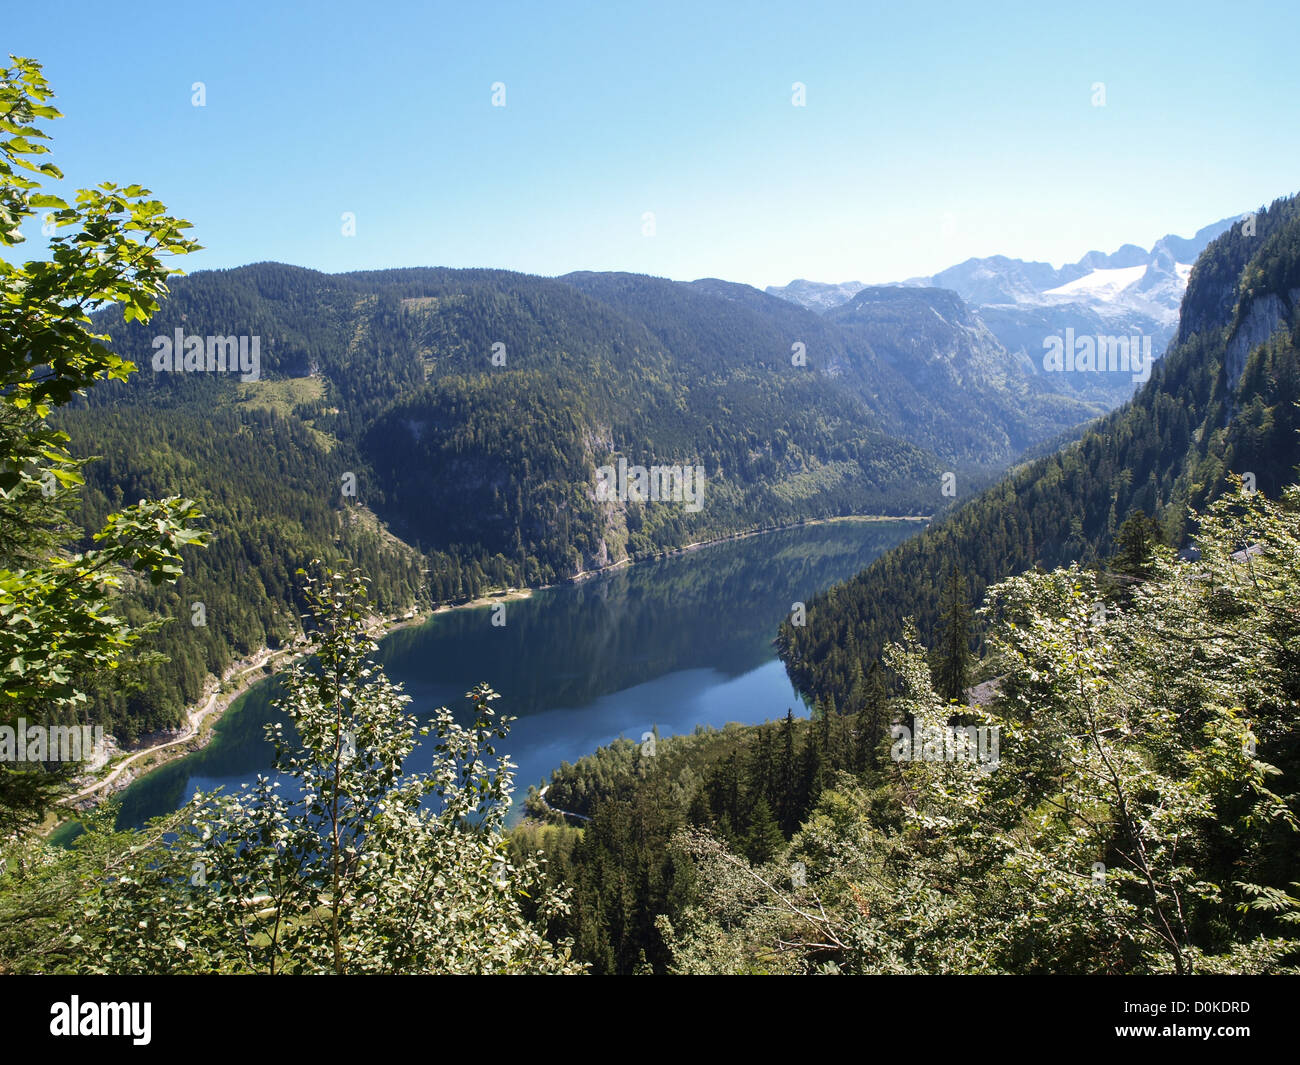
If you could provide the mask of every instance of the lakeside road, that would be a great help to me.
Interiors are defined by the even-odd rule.
[[[203,704],[187,711],[186,720],[179,734],[132,752],[112,766],[104,776],[81,788],[66,800],[69,804],[100,801],[117,786],[123,773],[143,759],[159,759],[148,766],[149,772],[192,752],[190,746],[202,733],[202,725],[211,719],[212,725],[243,695],[264,677],[248,675],[264,671],[266,666],[277,659],[304,654],[302,643],[275,651],[263,648],[249,666],[232,673],[221,681]],[[851,515],[808,520],[790,525],[731,534],[668,549],[637,559],[625,559],[597,569],[583,571],[563,583],[575,583],[642,562],[688,553],[705,547],[802,527],[845,522],[929,522],[930,516]],[[370,636],[377,639],[409,626],[421,624],[437,615],[455,610],[478,609],[500,603],[525,599],[540,591],[558,585],[544,585],[534,588],[510,588],[482,595],[468,602],[441,605],[428,612],[394,618],[372,618],[367,630]],[[232,678],[240,680],[230,692],[222,693],[221,686]]]
[[[264,671],[266,666],[275,660],[304,654],[304,645],[297,644],[274,652],[264,647],[249,666],[232,673],[218,685],[202,706],[187,711],[186,721],[179,734],[162,742],[145,746],[114,764],[107,774],[69,796],[67,803],[78,803],[89,799],[98,802],[111,790],[124,771],[139,760],[172,751],[148,767],[151,771],[191,752],[187,745],[200,735],[202,723],[213,715],[213,723],[256,683],[265,678],[260,676],[249,678],[249,674]],[[372,619],[367,630],[372,637],[381,636],[427,619],[428,614],[411,616],[389,621]],[[223,693],[220,685],[234,678],[239,678],[233,690]]]
[[[108,774],[72,795],[68,801],[74,803],[109,789],[123,771],[138,760],[189,742],[198,735],[203,722],[216,707],[222,694],[219,685],[201,708],[187,713],[187,721],[175,738],[157,744],[144,747],[118,762]],[[267,663],[279,657],[292,652],[292,648],[274,652],[268,651],[247,668],[231,675],[235,677],[244,677],[253,671],[263,669]],[[255,681],[246,681],[229,693],[221,712],[248,690]]]

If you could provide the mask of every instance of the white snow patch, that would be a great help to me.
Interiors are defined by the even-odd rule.
[[[1116,298],[1126,287],[1139,281],[1147,270],[1146,264],[1127,268],[1097,269],[1084,276],[1060,286],[1045,291],[1044,295],[1061,296],[1087,295],[1103,300]]]

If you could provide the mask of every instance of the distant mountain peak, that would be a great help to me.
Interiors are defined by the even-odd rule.
[[[770,286],[765,290],[768,294],[786,299],[820,313],[846,302],[851,299],[866,286],[862,282],[854,281],[831,284],[800,279],[796,279],[785,286]]]
[[[1129,242],[1108,254],[1092,249],[1075,262],[1056,268],[1045,262],[1020,260],[1002,254],[971,258],[928,277],[913,277],[899,283],[904,286],[951,289],[974,306],[1050,305],[1064,298],[1099,309],[1098,304],[1121,304],[1167,326],[1176,318],[1190,266],[1205,247],[1238,219],[1235,215],[1199,229],[1191,239],[1169,234],[1159,239],[1149,251]],[[822,313],[857,296],[866,286],[859,282],[827,283],[798,279],[785,286],[771,286],[765,291]]]
[[[1230,217],[1199,229],[1191,239],[1169,234],[1159,239],[1149,251],[1129,242],[1110,253],[1090,250],[1076,262],[1060,266],[997,255],[970,258],[929,277],[912,277],[894,285],[865,286],[858,282],[827,284],[802,279],[766,292],[831,318],[846,308],[880,307],[891,301],[900,306],[906,292],[924,293],[932,312],[952,322],[970,322],[970,313],[991,331],[1011,359],[1026,365],[1040,365],[1045,338],[1073,329],[1076,335],[1148,335],[1158,358],[1163,353],[1178,325],[1179,313],[1193,263],[1203,250],[1239,219]],[[1060,387],[1110,407],[1131,395],[1132,383],[1117,382],[1103,375],[1095,380],[1039,382],[1046,387]],[[959,311],[933,294],[944,290],[965,303]]]

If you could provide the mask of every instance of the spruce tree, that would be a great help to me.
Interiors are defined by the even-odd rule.
[[[785,839],[766,800],[760,799],[755,808],[752,824],[745,845],[746,856],[755,864],[762,864],[767,862],[783,848]]]
[[[778,789],[778,815],[782,831],[789,837],[797,827],[799,811],[797,766],[794,739],[794,719],[792,709],[788,709],[786,717],[782,722],[776,768],[776,785]]]
[[[798,799],[793,828],[798,828],[798,823],[817,802],[824,786],[825,768],[825,759],[821,730],[817,727],[810,727],[807,731],[804,744],[800,754]]]
[[[880,664],[876,662],[872,666],[864,685],[865,694],[863,703],[856,717],[855,731],[854,770],[859,773],[876,768],[879,760],[879,747],[886,730],[888,710],[887,695]]]
[[[829,696],[821,702],[822,710],[818,725],[818,738],[820,746],[823,766],[826,771],[836,768],[836,755],[837,715],[835,703],[833,696]]]
[[[1124,521],[1116,537],[1116,553],[1109,561],[1110,570],[1118,574],[1138,581],[1147,580],[1151,576],[1154,549],[1161,540],[1160,527],[1141,510],[1137,510]]]
[[[940,606],[940,637],[937,648],[937,660],[935,672],[935,686],[941,696],[948,701],[964,702],[966,689],[970,686],[971,656],[969,644],[971,633],[971,612],[966,581],[955,565],[950,571],[941,595]]]
[[[767,801],[770,807],[774,799],[772,746],[770,729],[759,725],[754,746],[754,753],[748,768],[745,807],[751,811],[760,799]]]

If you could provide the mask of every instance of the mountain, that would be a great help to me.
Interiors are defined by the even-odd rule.
[[[953,291],[937,288],[872,287],[863,288],[850,301],[823,314],[856,350],[870,350],[881,365],[897,374],[915,394],[931,398],[933,409],[916,406],[931,421],[919,422],[913,414],[913,430],[946,443],[949,450],[968,458],[986,452],[1014,457],[1037,443],[1104,413],[1104,409],[1085,400],[1058,395],[1026,356],[1009,354],[979,315]]]
[[[1138,510],[1154,517],[1166,543],[1182,547],[1189,531],[1187,507],[1199,508],[1229,488],[1228,473],[1238,473],[1270,496],[1295,479],[1300,449],[1300,211],[1300,200],[1280,199],[1256,216],[1256,232],[1233,225],[1210,242],[1190,273],[1177,331],[1167,354],[1133,400],[1056,453],[1029,463],[879,560],[855,578],[810,602],[804,628],[782,627],[780,652],[799,688],[818,698],[833,698],[843,711],[863,699],[863,678],[888,642],[899,638],[906,616],[915,618],[924,639],[936,630],[940,585],[953,567],[965,574],[976,602],[991,583],[1035,566],[1052,567],[1073,561],[1094,562],[1114,551],[1119,527]]]
[[[1000,256],[973,258],[928,277],[913,278],[900,283],[906,285],[949,288],[978,305],[1032,302],[1046,290],[1086,275],[1087,270],[1081,265],[1068,265],[1058,270],[1043,262],[1029,262]]]
[[[1238,220],[1233,216],[1201,228],[1190,240],[1170,234],[1159,239],[1149,251],[1128,243],[1111,254],[1089,251],[1076,262],[1057,269],[1046,263],[1025,261],[998,256],[971,259],[929,277],[911,278],[901,284],[952,289],[977,306],[1030,304],[1051,306],[1076,302],[1092,309],[1127,306],[1173,325],[1192,264],[1207,245]]]
[[[108,455],[88,468],[85,528],[95,527],[123,499],[180,494],[196,498],[219,534],[207,551],[191,551],[183,584],[172,591],[141,591],[138,605],[177,620],[152,639],[175,664],[101,694],[100,713],[123,735],[166,725],[233,661],[294,639],[302,611],[292,574],[312,557],[349,557],[368,568],[381,610],[473,598],[488,589],[551,583],[617,562],[739,532],[849,513],[934,514],[985,485],[1019,456],[1073,433],[1105,409],[1071,373],[1046,374],[1025,350],[1008,351],[979,311],[948,290],[919,287],[866,287],[823,315],[756,289],[711,278],[685,283],[630,274],[579,273],[553,279],[489,270],[410,269],[327,275],[278,263],[180,277],[151,323],[123,323],[120,310],[102,311],[95,323],[141,370],[127,383],[105,383],[62,419],[79,454]],[[184,371],[162,356],[197,343],[200,356],[240,339],[259,359],[254,373]],[[204,604],[206,624],[186,624],[195,603]],[[671,498],[637,500],[638,485]]]
[[[1300,201],[1285,199],[1261,214],[1254,237],[1232,228],[1210,244],[1191,273],[1176,340],[1137,397],[1063,449],[1026,465],[808,605],[803,625],[784,624],[777,643],[791,675],[814,707],[810,717],[660,739],[653,758],[624,738],[556,771],[526,809],[552,825],[516,829],[518,853],[543,849],[574,900],[559,929],[598,972],[772,971],[801,938],[781,923],[789,894],[806,888],[818,933],[795,971],[815,971],[831,956],[838,972],[1180,972],[1156,950],[1116,950],[1122,936],[1139,941],[1154,925],[1123,911],[1048,944],[1045,929],[1064,912],[1081,921],[1100,910],[1096,873],[1111,870],[1104,896],[1149,884],[1114,876],[1153,824],[1166,825],[1176,780],[1192,817],[1162,854],[1208,887],[1181,895],[1177,919],[1197,972],[1269,972],[1294,962],[1294,947],[1273,915],[1224,896],[1283,892],[1294,881],[1295,669],[1294,515],[1268,551],[1233,550],[1238,532],[1212,534],[1209,572],[1181,572],[1176,593],[1152,579],[1138,596],[1122,584],[1113,596],[1122,614],[1101,627],[1073,575],[1046,573],[1002,600],[1016,639],[999,663],[1000,682],[981,685],[991,718],[962,714],[932,691],[924,657],[881,665],[880,647],[902,637],[907,616],[918,618],[924,639],[934,633],[940,589],[954,567],[971,579],[977,599],[992,581],[1033,567],[1105,559],[1139,507],[1152,512],[1171,545],[1184,541],[1187,509],[1224,492],[1226,470],[1252,474],[1261,490],[1275,495],[1300,462]],[[939,288],[866,288],[824,315],[848,335],[860,323],[882,364],[905,369],[920,389],[979,388],[986,374],[1008,374],[1005,352],[959,295]],[[977,774],[911,751],[914,761],[883,737],[894,723],[914,739],[924,720],[943,725],[993,720],[1005,747]],[[1241,771],[1200,774],[1197,758],[1256,756],[1255,732],[1273,790]],[[1229,720],[1250,716],[1249,748],[1206,721],[1211,706]],[[1236,586],[1223,580],[1224,568],[1258,557],[1257,570]],[[938,930],[922,949],[912,950],[920,927]],[[1267,800],[1273,816],[1260,816],[1251,792]],[[1277,955],[1252,961],[1268,941]]]
[[[197,499],[213,535],[210,548],[186,551],[184,577],[175,589],[139,591],[128,608],[172,619],[148,644],[171,659],[98,693],[95,714],[122,739],[177,724],[182,706],[198,701],[206,679],[264,647],[281,648],[294,639],[303,609],[295,571],[313,558],[349,558],[369,576],[377,608],[387,614],[418,604],[468,600],[491,588],[552,583],[610,563],[737,532],[850,513],[932,513],[947,501],[937,490],[943,471],[964,467],[898,434],[933,403],[845,344],[835,328],[808,311],[741,286],[685,285],[622,274],[552,280],[498,271],[402,270],[336,275],[265,263],[179,278],[150,324],[126,323],[116,308],[98,314],[95,327],[140,368],[127,383],[102,383],[59,419],[78,454],[105,456],[88,466],[83,527],[91,531],[124,500],[177,494]],[[196,366],[214,349],[213,372],[178,371],[169,357],[197,338]],[[222,372],[215,356],[236,355],[243,337],[247,373]],[[1006,462],[974,441],[971,454],[989,471]],[[612,467],[611,498],[597,498],[597,470]],[[637,500],[642,483],[676,498]],[[794,344],[806,345],[808,359],[796,365]]]
[[[998,256],[973,258],[928,277],[911,278],[899,284],[906,287],[950,289],[970,303],[1013,359],[1041,368],[1046,337],[1074,335],[1148,337],[1154,358],[1160,358],[1172,337],[1192,263],[1208,244],[1238,220],[1231,217],[1202,228],[1190,239],[1166,234],[1149,251],[1128,243],[1109,254],[1091,250],[1074,263],[1055,268],[1049,264]],[[1136,385],[1132,378],[1109,374],[1078,376],[1057,373],[1042,383],[1045,388],[1110,410],[1131,396]],[[848,303],[864,286],[856,282],[834,285],[801,280],[768,292],[824,314]]]
[[[765,291],[769,294],[798,304],[816,312],[824,312],[849,300],[866,286],[860,282],[846,282],[838,284],[830,284],[797,279],[785,286],[769,286]]]
[[[124,499],[179,494],[195,498],[218,533],[210,550],[189,552],[185,578],[175,590],[142,592],[139,604],[178,621],[152,639],[175,665],[102,694],[99,710],[122,736],[166,725],[232,662],[294,639],[302,611],[292,575],[312,557],[350,558],[368,568],[380,610],[470,599],[489,589],[548,584],[618,562],[733,533],[845,514],[933,514],[996,477],[1026,449],[1043,446],[1101,413],[1099,405],[1043,389],[1026,358],[1010,358],[976,314],[951,292],[927,289],[868,289],[825,316],[752,288],[710,278],[688,283],[621,273],[576,273],[555,280],[493,270],[410,269],[330,275],[271,262],[179,278],[150,324],[125,323],[117,309],[95,319],[116,350],[141,368],[127,383],[105,383],[61,418],[79,454],[107,454],[88,468],[85,528],[94,527]],[[250,372],[221,372],[228,341],[231,359],[243,348]],[[185,624],[195,603],[204,604],[205,625]],[[637,499],[638,485],[649,490],[672,498]]]
[[[866,289],[834,313],[819,315],[748,286],[712,279],[681,283],[629,274],[579,273],[561,278],[636,320],[679,356],[705,368],[720,363],[728,353],[749,352],[752,360],[802,343],[810,362],[863,402],[883,432],[931,452],[950,470],[975,473],[1003,468],[1026,448],[1103,414],[1103,408],[1083,402],[1060,400],[1032,387],[1026,366],[1009,365],[1005,351],[957,297],[939,290],[897,299],[898,289]]]

